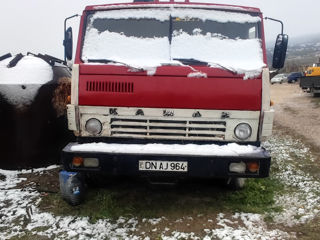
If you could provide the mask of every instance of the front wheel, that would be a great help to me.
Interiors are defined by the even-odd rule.
[[[244,188],[245,186],[246,178],[229,178],[227,182],[227,184],[228,188],[229,188],[233,190],[240,190]]]

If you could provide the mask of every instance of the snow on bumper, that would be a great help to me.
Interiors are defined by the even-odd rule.
[[[220,146],[213,144],[202,145],[194,144],[123,144],[101,143],[87,143],[83,144],[75,143],[71,143],[64,148],[62,155],[62,162],[66,170],[79,171],[97,171],[105,173],[109,175],[131,175],[174,176],[197,177],[256,177],[254,178],[267,177],[269,174],[270,162],[271,158],[268,152],[263,148],[250,145],[241,145],[234,143]],[[155,162],[183,162],[188,164],[188,171],[184,172],[145,171],[139,170],[139,163],[145,160]],[[229,172],[229,167],[231,163],[242,163],[258,163],[260,167],[258,171],[253,173],[246,170],[244,173]],[[99,160],[99,166],[94,168],[82,167],[76,167],[71,164],[74,157],[91,158],[95,158]]]

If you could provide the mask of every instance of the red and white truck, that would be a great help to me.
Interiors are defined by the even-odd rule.
[[[133,3],[111,4],[85,7],[82,17],[72,75],[71,103],[68,107],[69,129],[73,131],[78,140],[69,144],[63,149],[62,160],[64,170],[60,174],[60,180],[63,197],[72,204],[80,204],[85,174],[96,174],[175,178],[199,177],[204,178],[223,178],[239,187],[243,185],[242,178],[260,178],[269,176],[270,156],[266,150],[260,146],[261,137],[270,135],[272,131],[274,113],[270,105],[269,72],[267,64],[263,17],[259,9],[248,7],[180,1],[149,1],[137,0]],[[273,63],[274,69],[283,67],[288,39],[288,35],[278,34]],[[68,59],[72,59],[72,35],[70,30],[66,33],[65,48]]]

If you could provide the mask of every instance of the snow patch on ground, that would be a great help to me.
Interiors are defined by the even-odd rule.
[[[0,93],[10,104],[20,106],[27,105],[31,104],[33,100],[37,94],[40,87],[53,79],[53,71],[50,65],[43,60],[39,58],[32,56],[24,56],[18,63],[15,67],[10,68],[6,67],[13,58],[13,57],[0,61]]]
[[[320,215],[320,181],[316,178],[305,171],[304,168],[309,167],[313,168],[314,157],[309,152],[309,150],[301,141],[290,138],[280,140],[274,137],[269,139],[270,140],[263,145],[270,149],[276,161],[274,163],[274,167],[280,170],[276,171],[274,177],[280,180],[291,191],[285,191],[277,196],[276,201],[277,205],[282,206],[285,210],[279,214],[274,214],[274,219],[276,223],[283,224],[290,227],[299,224],[304,224],[315,217]]]
[[[269,230],[264,221],[263,215],[259,214],[241,213],[235,213],[231,219],[225,218],[224,214],[219,214],[217,218],[218,224],[221,228],[211,230],[213,238],[224,239],[287,239],[290,235],[287,233],[280,230]],[[239,222],[243,224],[243,226],[239,226]]]
[[[135,239],[131,232],[135,232],[138,221],[134,218],[131,219],[119,218],[116,223],[106,220],[102,220],[98,221],[94,224],[90,223],[88,218],[78,218],[70,216],[66,217],[54,216],[50,213],[42,212],[36,207],[41,197],[39,193],[33,188],[17,189],[14,187],[25,179],[18,177],[18,174],[25,173],[29,173],[32,171],[10,171],[0,170],[0,174],[6,176],[2,182],[0,179],[0,229],[3,229],[0,233],[0,239],[9,239],[15,236],[23,236],[26,229],[34,234],[56,239],[129,239]],[[33,172],[39,172],[57,167],[58,166],[52,166],[46,169],[38,169]]]

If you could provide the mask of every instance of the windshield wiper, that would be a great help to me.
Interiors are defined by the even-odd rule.
[[[192,58],[176,58],[172,59],[175,60],[187,65],[191,65],[193,64],[203,66],[210,66],[215,65],[233,74],[238,74],[233,69],[229,68],[218,63],[216,63],[210,62],[210,63],[203,61]]]
[[[145,69],[132,66],[126,63],[114,60],[108,59],[89,59],[88,62],[97,63],[117,63],[123,65],[127,67],[131,70],[135,72],[140,72],[145,71]]]
[[[210,66],[215,65],[233,74],[237,74],[237,72],[231,68],[229,68],[218,63],[210,63]]]
[[[208,62],[203,61],[192,58],[173,58],[173,60],[175,60],[187,65],[191,65],[193,64],[197,65],[208,66]]]

